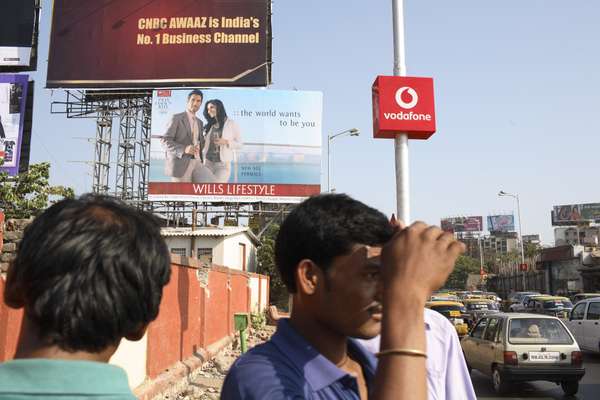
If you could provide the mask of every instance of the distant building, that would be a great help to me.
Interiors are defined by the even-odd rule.
[[[523,235],[522,238],[524,244],[531,243],[529,244],[539,245],[541,244],[540,235],[538,234],[535,234],[531,235]]]
[[[214,264],[249,272],[256,272],[256,249],[259,243],[258,239],[248,227],[199,227],[194,230],[190,228],[162,228],[161,233],[164,238],[171,253],[187,257],[197,258],[207,264]]]
[[[571,226],[569,227],[556,227],[554,230],[555,246],[572,245],[598,246],[600,234],[600,227],[596,226],[583,226],[581,227]]]
[[[484,250],[484,254],[490,253],[494,253],[507,254],[514,251],[519,251],[520,249],[517,232],[507,232],[503,233],[497,232],[484,237],[482,245]]]

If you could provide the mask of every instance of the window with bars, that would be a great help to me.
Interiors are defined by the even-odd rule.
[[[212,248],[198,248],[197,250],[197,254],[198,260],[199,260],[204,263],[211,265],[213,260],[213,257]]]
[[[186,257],[187,255],[187,253],[186,248],[171,248],[171,253],[174,254]]]

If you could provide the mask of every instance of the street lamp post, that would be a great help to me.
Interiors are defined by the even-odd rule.
[[[519,236],[521,255],[521,264],[525,265],[524,252],[524,248],[522,236],[522,228],[520,208],[520,203],[518,194],[513,194],[505,192],[501,190],[498,194],[499,198],[500,197],[506,196],[515,198],[517,203],[517,207],[519,226]],[[526,290],[526,278],[525,271],[523,271],[523,290]]]
[[[327,150],[327,191],[330,192],[332,191],[331,178],[331,166],[330,168],[331,160],[331,143],[333,139],[342,136],[359,136],[360,132],[357,128],[352,128],[330,135],[328,135]]]

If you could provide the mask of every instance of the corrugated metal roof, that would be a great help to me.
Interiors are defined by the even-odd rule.
[[[232,236],[241,233],[246,233],[254,242],[258,244],[259,240],[248,227],[197,227],[194,231],[190,228],[175,228],[167,227],[165,228],[161,228],[161,235],[164,237],[189,237],[193,236],[216,237],[223,237]]]
[[[162,228],[161,231],[162,236],[169,237],[194,236],[231,236],[240,233],[248,231],[248,227],[197,227],[193,232],[191,228]]]

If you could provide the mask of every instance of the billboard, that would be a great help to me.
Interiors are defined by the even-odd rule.
[[[271,51],[271,0],[206,0],[200,1],[178,0],[133,0],[121,1],[89,0],[83,1],[55,0],[54,5],[48,66],[47,83],[48,88],[105,88],[197,86],[265,86],[270,83]]]
[[[322,120],[322,94],[317,92],[234,89],[170,90],[164,89],[153,91],[151,152],[148,199],[155,200],[230,202],[248,202],[293,203],[320,192]]]
[[[458,217],[446,218],[441,220],[441,229],[444,231],[453,233],[466,232],[478,232],[483,231],[483,216],[470,216],[468,217]]]
[[[395,138],[400,132],[406,133],[409,139],[427,139],[436,131],[433,78],[394,76],[378,76],[372,87],[373,119],[373,138]]]
[[[600,222],[600,203],[588,203],[584,204],[577,204],[554,206],[552,214],[552,225],[574,225],[586,222]]]
[[[19,165],[26,108],[26,102],[28,90],[28,75],[0,74],[0,157],[4,162],[0,168],[0,172],[7,172],[11,175],[16,175],[19,171]]]
[[[515,226],[514,215],[510,214],[506,214],[504,215],[492,215],[487,217],[487,222],[489,232],[511,232],[515,231]]]
[[[4,0],[0,2],[0,67],[28,67],[31,61],[34,26],[36,15],[34,4],[34,0]]]

